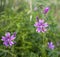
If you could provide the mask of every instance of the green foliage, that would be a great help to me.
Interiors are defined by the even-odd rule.
[[[38,1],[32,0],[35,2],[37,2],[36,6],[40,9],[37,11],[34,11],[33,9],[32,15],[33,16],[31,21],[30,19],[30,15],[32,14],[27,14],[28,10],[29,12],[29,7],[28,7],[26,2],[24,2],[24,4],[20,2],[21,4],[22,5],[18,7],[20,8],[16,11],[13,11],[13,10],[7,7],[5,9],[3,12],[1,10],[0,17],[0,38],[1,40],[2,35],[4,35],[6,31],[7,32],[11,32],[12,35],[13,32],[17,32],[17,35],[15,40],[16,42],[16,44],[11,47],[9,47],[9,48],[4,46],[2,41],[0,40],[0,52],[0,57],[59,57],[60,55],[59,51],[60,53],[60,46],[57,46],[57,42],[59,41],[60,43],[59,39],[60,41],[59,37],[60,39],[60,33],[57,27],[57,19],[55,15],[54,16],[56,9],[55,11],[56,7],[54,4],[52,7],[52,4],[48,5],[47,2],[49,1],[45,0],[47,1],[37,0]],[[36,30],[35,26],[34,28],[34,24],[36,21],[36,17],[38,14],[39,18],[44,18],[45,21],[48,22],[49,25],[48,30],[45,34],[41,33],[37,33]],[[40,12],[42,11],[38,11],[41,10],[44,10],[38,6],[41,4],[42,4],[44,9],[45,6],[50,6],[50,10],[46,16],[45,16]],[[55,49],[53,50],[48,49],[47,43],[49,42],[47,41],[52,41],[54,43],[55,47]],[[34,8],[34,4],[33,2],[33,6]]]

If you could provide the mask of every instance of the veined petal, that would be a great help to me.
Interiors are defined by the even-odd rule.
[[[40,23],[44,23],[44,20],[40,19],[39,22]]]
[[[2,43],[6,46],[10,46],[9,45],[7,41],[5,41]]]
[[[40,28],[37,28],[36,30],[38,33],[41,32]]]
[[[37,26],[39,25],[37,21],[34,25],[35,27],[39,27]]]
[[[44,27],[48,27],[48,23],[46,23],[48,22],[44,23]]]
[[[53,45],[52,41],[51,43],[50,41],[50,45]]]
[[[6,40],[4,36],[3,35],[1,40],[4,41]]]
[[[12,41],[10,41],[9,44],[11,46],[15,43]]]
[[[10,33],[8,31],[5,35],[6,37],[10,37]]]
[[[11,37],[11,40],[14,40],[16,37],[15,38],[13,34]]]
[[[42,26],[41,30],[43,33],[47,31],[47,29],[43,27]]]

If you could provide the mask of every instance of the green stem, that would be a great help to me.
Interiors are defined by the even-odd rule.
[[[46,46],[45,42],[46,38],[45,40],[46,37],[44,33],[43,36],[43,44],[41,49],[42,55],[42,57],[47,57],[46,50]]]

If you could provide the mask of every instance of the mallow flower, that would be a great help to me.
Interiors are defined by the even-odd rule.
[[[5,36],[4,37],[3,35],[1,41],[2,39],[3,43],[6,47],[11,46],[14,44],[14,40],[16,37],[16,32],[14,32],[12,36],[10,33],[11,32],[6,32]]]
[[[52,43],[54,42],[48,42],[48,48],[52,50],[55,48],[54,44]]]
[[[45,23],[43,19],[38,19],[38,16],[37,18],[37,23],[36,21],[34,25],[37,29],[36,30],[39,34],[39,32],[43,32],[43,33],[47,31],[48,23],[46,21]]]

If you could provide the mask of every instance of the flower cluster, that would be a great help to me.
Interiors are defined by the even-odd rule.
[[[13,36],[12,34],[11,36],[9,32],[7,32],[4,37],[3,35],[1,40],[4,41],[3,44],[8,47],[9,46],[11,46],[15,43],[13,41],[16,37],[16,32],[14,32]]]
[[[39,19],[38,16],[36,17],[37,23],[36,21],[34,25],[37,29],[35,30],[39,33],[42,32],[43,33],[47,31],[48,23],[43,21],[45,20],[43,19]],[[53,50],[55,47],[53,44],[53,42],[48,42],[48,48]],[[49,7],[45,7],[47,8],[44,8],[43,13],[46,14],[47,14],[50,8]]]

